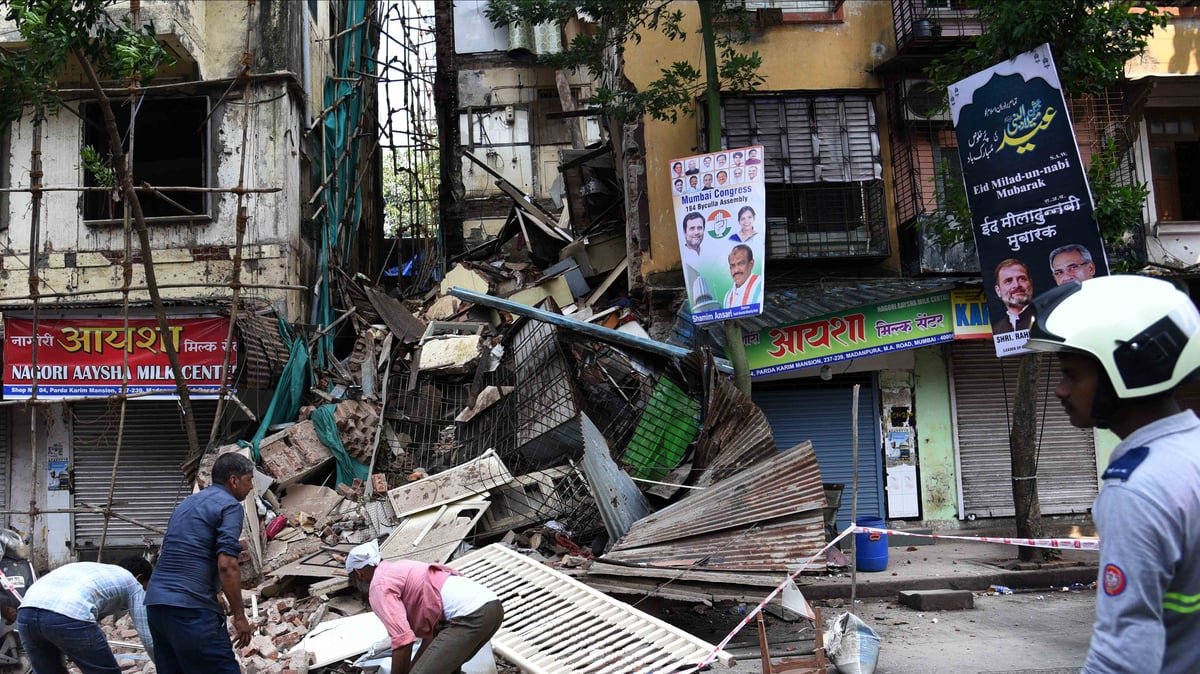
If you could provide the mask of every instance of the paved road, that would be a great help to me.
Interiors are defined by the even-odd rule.
[[[859,604],[858,614],[881,635],[882,645],[876,674],[1078,674],[1086,655],[1094,615],[1095,591],[1085,590],[1079,593],[1018,594],[1001,596],[975,596],[975,609],[963,611],[920,613],[891,601],[869,600]],[[761,673],[758,660],[740,659],[733,672],[740,674]],[[839,615],[841,609],[825,608],[824,613],[830,619]]]
[[[1086,590],[1079,593],[1020,594],[1000,596],[976,596],[974,610],[922,614],[891,602],[866,603],[859,614],[880,633],[883,642],[877,674],[949,674],[954,673],[1023,674],[1078,673],[1086,655],[1095,609],[1095,593]]]

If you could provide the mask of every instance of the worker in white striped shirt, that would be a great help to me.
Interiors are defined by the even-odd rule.
[[[82,562],[63,565],[34,582],[24,597],[17,618],[17,629],[35,674],[65,674],[64,655],[85,674],[122,674],[99,623],[102,618],[127,611],[131,614],[134,626],[148,654],[153,658],[153,644],[144,607],[145,588],[152,572],[150,564],[143,557],[134,556],[113,564]]]
[[[752,273],[754,266],[754,258],[752,249],[747,244],[739,244],[733,248],[728,257],[730,273],[735,286],[725,295],[724,308],[731,308],[761,304],[763,295],[763,282],[760,275]]]

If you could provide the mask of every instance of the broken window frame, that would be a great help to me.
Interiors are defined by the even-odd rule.
[[[774,260],[825,258],[855,258],[884,259],[890,254],[882,160],[874,92],[811,91],[722,96],[721,140],[723,149],[764,145],[763,171],[767,195],[768,258]]]
[[[202,95],[186,96],[145,96],[139,106],[134,140],[133,183],[138,187],[144,180],[155,187],[208,187],[213,183],[214,154],[211,142],[212,106],[210,97]],[[209,193],[161,190],[165,196],[192,212],[185,212],[152,192],[142,190],[139,194],[147,223],[206,223],[211,221],[212,199]],[[196,130],[187,128],[191,120],[170,116],[165,119],[156,109],[180,102],[194,102],[197,108],[194,112],[199,138],[193,146],[194,154],[181,157],[187,165],[170,173],[146,167],[148,148],[156,148],[155,137],[159,134],[177,140]],[[107,156],[109,144],[99,102],[91,99],[80,104],[81,125],[80,148],[89,145],[94,146],[103,158]],[[106,215],[100,215],[105,200],[111,199],[110,194],[102,191],[86,191],[82,196],[80,209],[84,223],[90,226],[120,225],[123,221],[120,202],[113,202],[113,209]],[[113,105],[113,111],[128,151],[128,105]],[[80,181],[84,187],[97,187],[96,179],[80,166]],[[191,174],[186,180],[173,177],[183,172]],[[199,162],[198,170],[192,162]]]

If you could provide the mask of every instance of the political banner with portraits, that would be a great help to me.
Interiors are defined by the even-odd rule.
[[[1048,43],[951,85],[949,99],[991,325],[997,356],[1024,353],[1029,327],[1035,319],[1032,301],[1037,294],[1060,284],[1108,274],[1108,266],[1099,229],[1094,219],[1091,194]]]
[[[672,161],[670,170],[676,229],[693,323],[701,324],[761,314],[764,306],[766,237],[765,192],[763,176],[763,146],[752,146],[680,158]]]

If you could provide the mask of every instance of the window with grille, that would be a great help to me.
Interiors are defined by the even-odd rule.
[[[722,102],[722,144],[726,149],[761,144],[765,149],[762,168],[767,192],[768,256],[773,259],[828,257],[885,257],[889,254],[879,138],[873,97],[865,94],[820,94],[728,96]]]
[[[746,10],[769,9],[778,9],[788,13],[830,13],[835,11],[843,0],[742,0]]]

